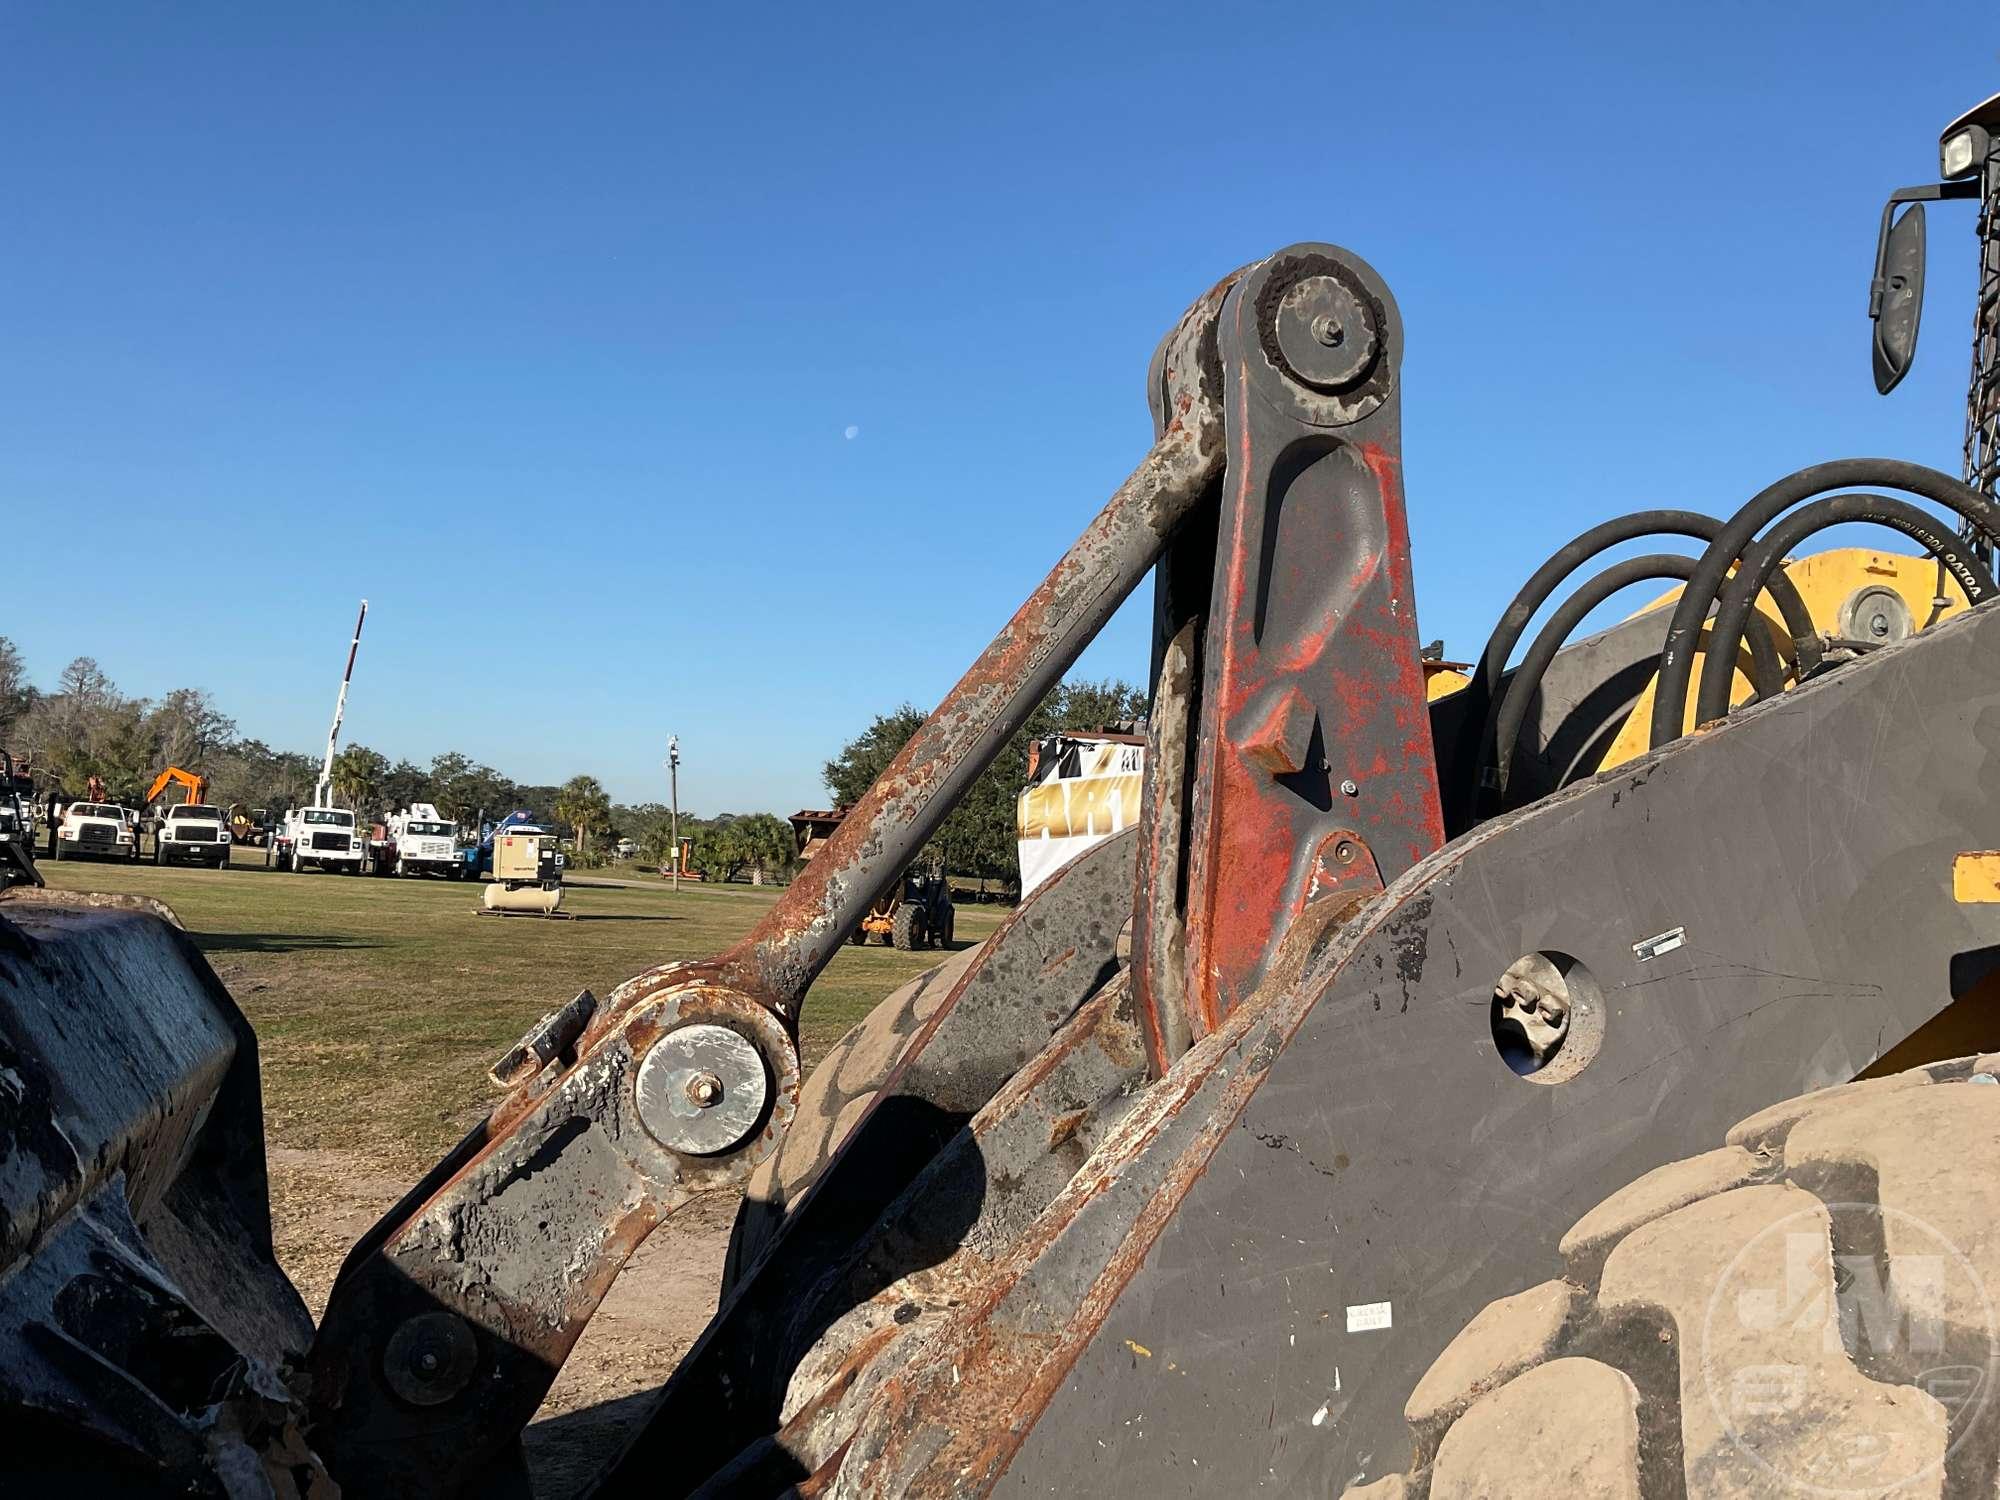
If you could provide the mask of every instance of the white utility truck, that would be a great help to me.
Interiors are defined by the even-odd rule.
[[[457,825],[440,814],[434,804],[414,803],[388,819],[388,833],[394,845],[396,872],[403,875],[434,875],[450,878],[460,877],[467,864],[457,845]]]
[[[313,867],[339,873],[360,874],[366,869],[366,840],[357,832],[356,817],[351,810],[318,804],[288,810],[267,854],[267,861],[279,868],[303,872]]]
[[[220,868],[228,862],[231,838],[226,826],[226,813],[222,807],[198,803],[185,803],[166,808],[155,830],[155,862],[163,866],[178,862],[197,862]]]
[[[112,857],[133,861],[139,858],[136,823],[130,811],[121,805],[89,802],[77,802],[66,805],[56,831],[54,858],[58,860],[80,857]]]

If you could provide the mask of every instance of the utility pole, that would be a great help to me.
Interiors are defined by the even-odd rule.
[[[677,735],[669,735],[667,767],[670,773],[670,829],[672,877],[672,887],[675,892],[680,890],[681,851],[678,835],[678,767],[681,759]]]

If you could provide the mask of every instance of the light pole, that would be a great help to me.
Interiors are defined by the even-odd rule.
[[[672,888],[676,893],[680,887],[681,852],[678,837],[678,767],[681,759],[677,735],[669,735],[667,764],[670,774],[670,828],[672,879]]]

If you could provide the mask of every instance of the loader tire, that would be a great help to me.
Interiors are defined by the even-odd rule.
[[[732,1231],[722,1282],[723,1297],[755,1262],[783,1222],[789,1209],[820,1176],[916,1033],[944,999],[978,950],[975,946],[960,952],[891,993],[839,1040],[803,1083],[794,1120],[778,1150],[751,1173]]]
[[[904,902],[897,907],[892,918],[892,946],[900,951],[916,951],[924,946],[923,916],[922,909],[913,902]]]
[[[1772,1106],[1734,1126],[1721,1149],[1657,1168],[1590,1210],[1561,1240],[1561,1276],[1486,1307],[1447,1346],[1418,1383],[1405,1408],[1415,1458],[1410,1470],[1346,1489],[1347,1496],[1457,1498],[1538,1494],[1738,1496],[1992,1494],[2000,1445],[2000,1052],[1832,1087]]]

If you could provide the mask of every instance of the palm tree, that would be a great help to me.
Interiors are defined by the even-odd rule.
[[[380,754],[360,745],[352,745],[336,756],[331,769],[333,787],[358,812],[367,812],[369,802],[376,795],[387,762]]]
[[[610,813],[609,795],[595,777],[580,774],[566,782],[560,790],[555,805],[556,816],[575,830],[579,855],[587,853],[589,832],[592,828],[608,825]]]

